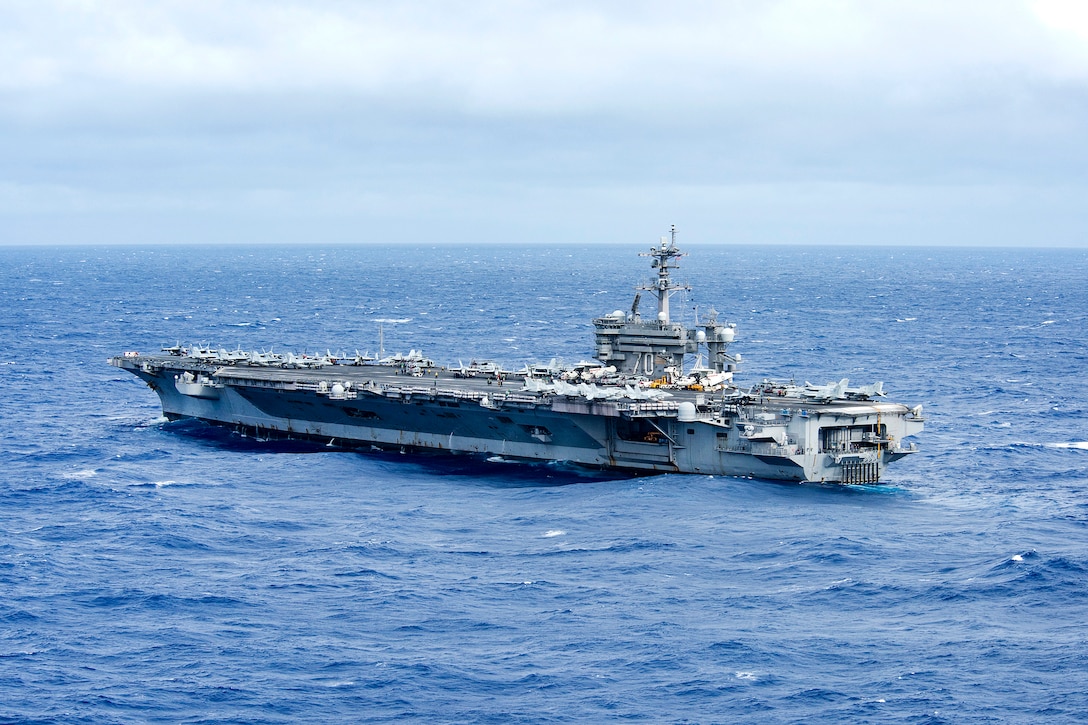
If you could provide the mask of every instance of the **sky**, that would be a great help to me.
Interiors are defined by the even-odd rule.
[[[1088,246],[1088,0],[551,0],[177,0],[0,0],[0,245],[104,243],[653,243],[675,223],[683,241],[702,243],[1026,246]]]

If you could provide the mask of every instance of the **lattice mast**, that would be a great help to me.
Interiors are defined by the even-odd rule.
[[[679,268],[678,259],[687,255],[679,250],[676,245],[676,228],[673,224],[670,229],[670,236],[661,238],[660,246],[654,247],[648,252],[639,254],[644,257],[653,257],[652,267],[657,269],[658,277],[654,282],[638,286],[636,289],[653,292],[656,296],[658,301],[658,321],[663,324],[671,323],[669,299],[675,291],[692,289],[689,285],[674,283],[670,276],[670,270]]]

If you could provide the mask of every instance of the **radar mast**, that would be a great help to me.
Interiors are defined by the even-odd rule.
[[[691,289],[689,285],[678,284],[671,281],[670,270],[679,268],[678,259],[687,255],[681,252],[676,245],[676,230],[675,225],[671,225],[670,236],[661,238],[660,246],[651,247],[650,251],[639,255],[643,257],[653,257],[652,267],[658,269],[658,277],[656,281],[638,286],[636,289],[653,292],[658,300],[658,323],[667,324],[671,323],[670,316],[669,298],[674,291]]]

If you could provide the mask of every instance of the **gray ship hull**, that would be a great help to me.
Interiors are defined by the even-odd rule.
[[[781,480],[862,483],[877,483],[889,463],[915,450],[904,439],[922,429],[921,419],[901,404],[865,401],[822,402],[765,394],[759,399],[734,399],[691,391],[674,391],[667,401],[596,397],[607,391],[605,386],[573,390],[537,389],[522,376],[507,377],[501,385],[491,379],[463,379],[444,369],[430,370],[425,378],[402,374],[400,366],[339,364],[296,370],[237,364],[218,365],[186,356],[126,356],[111,358],[109,363],[142,377],[159,396],[165,417],[197,419],[259,437],[291,437],[330,442],[339,446],[494,455],[513,459],[552,460],[645,473],[666,472],[743,476]]]

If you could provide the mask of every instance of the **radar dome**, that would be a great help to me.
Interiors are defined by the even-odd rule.
[[[679,404],[678,409],[678,420],[681,422],[694,422],[696,419],[696,413],[697,413],[695,404],[689,401],[684,401]]]

